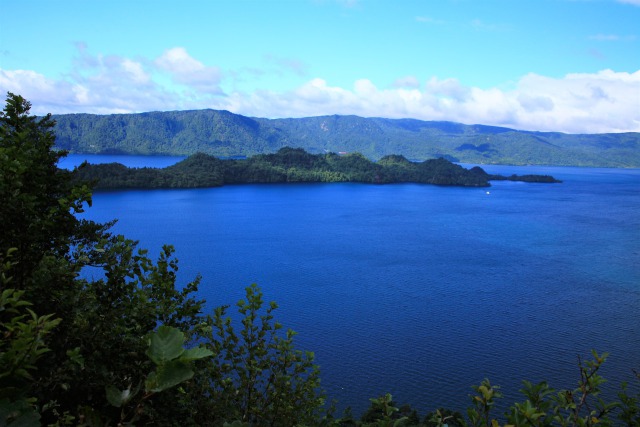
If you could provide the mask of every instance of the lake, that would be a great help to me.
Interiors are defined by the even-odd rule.
[[[577,355],[588,357],[590,349],[611,353],[601,373],[616,386],[623,380],[632,380],[631,370],[640,366],[640,170],[539,167],[485,166],[488,173],[550,174],[564,181],[560,184],[531,184],[515,182],[494,182],[491,188],[461,188],[411,184],[373,185],[348,183],[248,185],[203,189],[97,192],[87,217],[100,221],[119,218],[115,229],[156,254],[163,243],[174,244],[181,268],[179,278],[183,284],[199,273],[204,277],[199,292],[213,306],[236,303],[250,283],[258,283],[268,300],[278,301],[277,320],[298,332],[296,348],[314,351],[328,396],[339,400],[339,408],[351,405],[358,416],[369,404],[368,399],[390,392],[397,402],[410,404],[422,413],[440,406],[461,410],[469,405],[470,387],[486,378],[502,386],[505,397],[513,399],[524,378],[534,382],[546,379],[556,388],[574,388],[579,378]],[[181,158],[134,158],[122,162],[131,166],[165,166]],[[65,165],[76,163],[80,157],[71,156]],[[112,155],[90,161],[111,161]]]

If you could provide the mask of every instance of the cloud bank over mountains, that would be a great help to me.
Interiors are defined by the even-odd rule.
[[[33,113],[90,113],[103,114],[212,108],[228,110],[243,115],[268,118],[301,117],[336,114],[352,114],[367,117],[410,118],[503,126],[519,129],[576,133],[640,132],[640,70],[631,73],[605,69],[595,73],[568,74],[563,76],[545,76],[531,73],[497,87],[483,88],[468,86],[454,78],[439,76],[398,76],[394,82],[374,82],[365,78],[354,81],[350,87],[339,87],[320,77],[310,76],[305,83],[286,90],[274,90],[267,87],[247,91],[234,88],[234,79],[249,78],[248,71],[230,70],[204,64],[181,47],[172,47],[155,58],[131,58],[114,55],[90,55],[84,45],[79,42],[72,72],[54,77],[44,75],[33,70],[0,70],[0,91],[19,93],[33,103]],[[308,73],[304,64],[295,59],[270,57],[266,60],[281,73],[299,77]],[[637,5],[635,0],[626,0]]]

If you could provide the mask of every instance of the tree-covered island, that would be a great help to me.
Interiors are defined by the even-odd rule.
[[[162,169],[152,168],[128,168],[119,163],[101,164],[86,164],[78,170],[78,177],[82,180],[96,182],[96,189],[119,188],[189,188],[221,186],[227,184],[319,182],[354,182],[380,184],[413,182],[427,184],[476,187],[488,187],[491,180],[505,180],[544,183],[561,182],[548,175],[505,176],[488,174],[480,166],[467,169],[442,158],[428,160],[418,163],[410,161],[400,155],[388,155],[375,162],[358,153],[341,155],[336,153],[312,154],[300,148],[285,147],[273,154],[262,154],[243,159],[222,159],[202,153],[197,153],[174,165]]]

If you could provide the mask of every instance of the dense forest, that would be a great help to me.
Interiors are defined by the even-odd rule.
[[[388,155],[374,163],[358,153],[342,155],[333,153],[321,154],[310,154],[302,149],[285,147],[274,154],[256,155],[246,159],[219,159],[210,155],[199,153],[191,156],[175,165],[161,169],[149,168],[128,168],[118,163],[90,165],[84,165],[76,172],[79,179],[95,183],[95,189],[116,188],[185,188],[221,186],[226,184],[316,182],[355,182],[381,184],[408,182],[444,185],[483,187],[490,185],[489,180],[506,180],[547,183],[560,182],[551,176],[539,175],[513,176],[488,175],[480,166],[467,169],[441,158],[428,160],[419,163],[411,162],[399,155]]]
[[[399,154],[413,161],[419,161],[442,157],[454,162],[479,164],[546,165],[616,167],[640,167],[640,133],[594,134],[572,134],[522,131],[501,127],[406,119],[364,118],[355,116],[328,116],[290,119],[275,119],[253,118],[217,110],[183,111],[104,115],[76,114],[55,116],[56,147],[76,153],[191,155],[200,152],[220,157],[245,156],[273,153],[284,147],[297,147],[314,154],[329,152],[357,152],[374,161],[388,155]]]
[[[9,93],[0,120],[0,223],[3,227],[0,236],[0,426],[20,427],[45,426],[307,426],[579,426],[640,425],[640,393],[623,385],[615,400],[602,400],[600,368],[608,356],[594,352],[588,359],[578,359],[576,388],[553,390],[549,384],[523,382],[522,401],[513,403],[501,414],[494,409],[501,396],[500,388],[486,380],[474,387],[466,413],[457,408],[438,408],[421,416],[412,408],[397,404],[389,393],[370,400],[370,408],[359,417],[348,411],[336,415],[320,387],[320,373],[312,352],[296,349],[293,333],[275,320],[276,302],[266,303],[257,285],[246,287],[246,298],[235,304],[236,316],[225,305],[205,314],[205,302],[198,298],[199,277],[188,283],[176,283],[178,263],[170,246],[164,246],[155,261],[133,241],[111,232],[112,223],[100,224],[79,217],[91,204],[91,187],[77,177],[78,170],[59,169],[57,163],[66,153],[54,149],[53,119],[29,116],[30,104],[22,97]],[[585,309],[585,321],[597,321]],[[91,279],[81,272],[90,267]],[[306,156],[303,152],[292,150],[295,155]]]

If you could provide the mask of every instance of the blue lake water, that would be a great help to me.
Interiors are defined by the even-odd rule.
[[[640,367],[640,170],[532,167],[486,166],[490,173],[544,173],[563,179],[563,184],[536,184],[497,182],[487,189],[404,184],[380,186],[348,183],[332,184],[250,185],[205,189],[97,192],[87,216],[100,222],[119,218],[115,229],[156,253],[164,242],[176,246],[182,284],[202,273],[201,295],[213,306],[236,303],[249,283],[259,283],[267,300],[278,301],[277,320],[298,332],[297,348],[314,351],[328,396],[339,400],[339,408],[351,405],[357,415],[369,405],[368,398],[391,392],[397,402],[410,404],[424,413],[439,406],[462,409],[468,406],[470,387],[487,377],[512,399],[524,379],[535,381],[546,379],[557,388],[575,387],[578,378],[577,355],[587,356],[591,348],[611,353],[602,373],[614,384],[632,379],[631,369]]]
[[[184,159],[184,156],[152,156],[130,155],[111,155],[89,154],[71,154],[61,159],[59,163],[59,167],[66,168],[71,168],[79,165],[84,161],[95,164],[106,163],[120,163],[128,167],[144,167],[163,168],[174,164]]]

